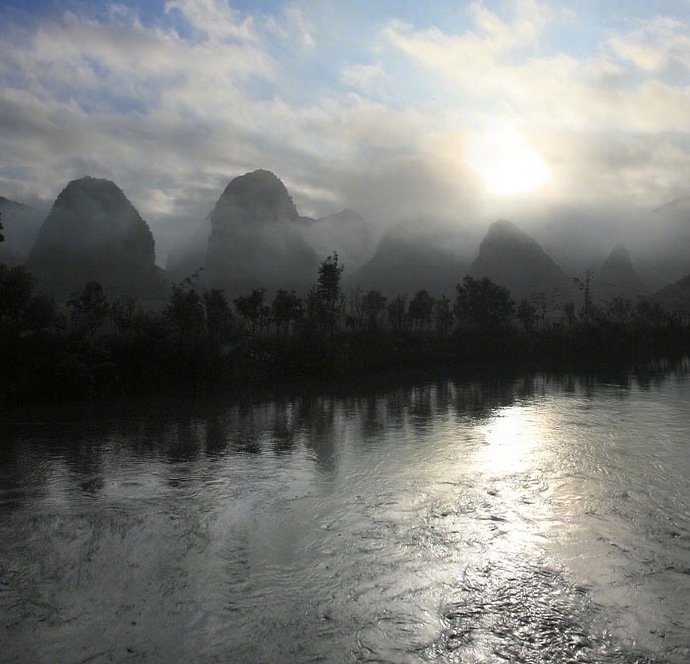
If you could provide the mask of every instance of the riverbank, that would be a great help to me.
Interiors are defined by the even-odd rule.
[[[304,301],[293,292],[279,290],[269,307],[262,288],[234,300],[234,309],[220,289],[202,289],[192,277],[172,287],[168,306],[162,311],[147,311],[130,298],[109,301],[101,284],[90,281],[62,307],[35,290],[33,277],[22,268],[0,267],[0,399],[1,403],[52,402],[101,399],[116,396],[223,389],[239,390],[282,382],[355,380],[390,371],[415,372],[438,367],[456,371],[597,369],[608,365],[629,367],[656,358],[680,358],[690,353],[690,324],[682,317],[644,300],[633,302],[617,298],[603,307],[593,305],[587,297],[580,312],[571,304],[560,307],[561,316],[553,320],[525,299],[516,307],[507,290],[486,279],[463,278],[453,307],[447,296],[436,299],[421,290],[407,303],[407,296],[398,296],[385,306],[386,298],[375,291],[355,297],[347,308],[338,282],[342,271],[334,257],[322,263],[317,284]]]
[[[256,387],[318,381],[326,382],[359,381],[364,377],[445,371],[473,374],[485,372],[602,370],[629,371],[662,357],[675,362],[690,352],[690,328],[678,325],[649,328],[601,323],[557,329],[538,330],[527,333],[511,328],[496,330],[457,330],[447,335],[424,331],[393,332],[387,331],[341,331],[327,336],[305,329],[290,335],[252,335],[240,331],[221,344],[206,336],[187,337],[173,333],[153,334],[151,328],[137,333],[103,335],[88,339],[48,331],[4,340],[0,392],[3,403],[91,400],[121,396],[179,392],[188,393],[218,389],[241,390]]]

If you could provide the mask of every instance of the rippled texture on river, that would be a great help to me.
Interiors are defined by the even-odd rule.
[[[690,656],[690,385],[686,363],[652,379],[532,376],[467,381],[442,378],[388,386],[306,392],[238,401],[219,397],[110,404],[16,415],[3,420],[0,459],[0,660],[28,662],[187,661],[277,662],[342,661],[413,662],[689,662]]]

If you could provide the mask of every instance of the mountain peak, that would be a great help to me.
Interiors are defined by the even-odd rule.
[[[477,277],[486,277],[509,289],[514,298],[520,298],[542,292],[549,294],[554,293],[562,297],[569,295],[570,282],[564,273],[532,237],[508,220],[498,220],[491,225],[480,245],[479,254],[471,266],[471,275]]]
[[[491,224],[485,236],[484,241],[490,242],[500,242],[507,241],[538,246],[541,251],[540,245],[528,234],[511,221],[504,219],[499,219]]]
[[[505,219],[499,219],[490,225],[488,233],[511,233],[524,234],[512,221]]]
[[[80,194],[85,194],[91,196],[110,197],[121,200],[122,198],[127,199],[121,189],[111,180],[89,176],[84,176],[70,181],[59,194],[56,203],[60,201],[64,202],[69,201],[71,197]]]
[[[633,267],[630,255],[625,246],[620,241],[613,248],[596,275],[594,282],[594,293],[596,298],[600,300],[618,296],[633,298],[642,293],[646,290],[646,285],[637,274]]]
[[[135,295],[145,292],[158,279],[154,261],[154,240],[148,226],[120,188],[113,181],[86,176],[69,182],[57,197],[39,232],[28,260],[29,267],[48,289],[58,294],[65,294],[80,287],[90,279],[101,281],[106,288],[115,292]]]
[[[616,260],[630,262],[630,255],[626,247],[622,242],[618,242],[611,251],[607,260]]]
[[[217,203],[211,218],[218,213],[222,213],[224,209],[231,207],[237,212],[242,210],[250,212],[254,223],[287,219],[297,221],[301,218],[283,182],[273,172],[263,169],[259,169],[234,178],[227,186]]]
[[[283,182],[273,172],[260,169],[234,178],[224,190],[210,215],[211,229],[206,260],[206,276],[210,283],[221,286],[233,294],[257,287],[273,288],[280,287],[303,289],[314,277],[318,264],[317,256],[303,237],[303,218],[299,214]]]

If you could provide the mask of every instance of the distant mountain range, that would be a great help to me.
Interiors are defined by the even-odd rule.
[[[0,244],[0,261],[11,264],[26,263],[44,290],[62,297],[81,287],[88,279],[100,280],[111,294],[129,294],[141,299],[164,297],[167,283],[180,280],[202,267],[201,278],[204,284],[223,287],[231,296],[255,288],[293,288],[303,293],[315,283],[318,266],[326,256],[336,251],[345,267],[344,284],[347,288],[378,289],[388,296],[425,289],[434,294],[453,294],[454,287],[466,275],[485,277],[508,288],[515,300],[543,294],[553,302],[579,301],[582,296],[566,273],[533,237],[505,219],[491,224],[478,248],[463,234],[422,221],[393,227],[377,242],[376,227],[350,208],[317,220],[300,215],[284,183],[268,170],[257,170],[232,179],[190,239],[169,256],[165,275],[154,265],[154,240],[148,225],[115,183],[87,176],[69,183],[59,195],[42,224],[39,211],[0,196],[0,208],[7,242]],[[595,271],[591,291],[600,302],[616,296],[651,296],[651,289],[643,275],[670,275],[658,298],[681,309],[690,299],[690,198],[675,201],[659,208],[659,231],[635,266],[628,249],[619,242]]]

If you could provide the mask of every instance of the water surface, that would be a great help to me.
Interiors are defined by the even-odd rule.
[[[0,660],[33,662],[184,661],[288,662],[292,661],[467,662],[688,662],[690,655],[690,383],[686,364],[655,378],[527,375],[514,378],[467,380],[446,378],[245,398],[223,397],[125,402],[19,413],[3,418],[0,458]]]

